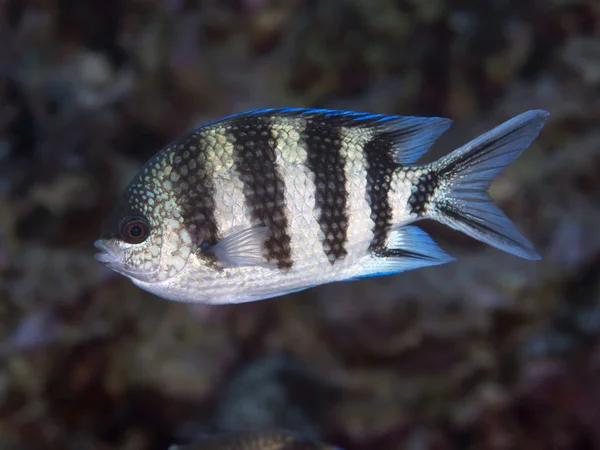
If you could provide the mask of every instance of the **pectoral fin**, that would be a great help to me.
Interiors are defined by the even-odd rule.
[[[268,227],[264,226],[256,226],[258,227],[249,228],[228,236],[206,251],[212,254],[217,258],[224,268],[251,266],[257,266],[269,268],[277,268],[276,262],[268,262],[264,256],[264,247],[266,239],[270,237],[271,233]]]

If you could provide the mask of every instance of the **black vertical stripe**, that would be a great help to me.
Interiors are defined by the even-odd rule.
[[[393,211],[388,197],[393,173],[397,166],[393,159],[393,138],[387,133],[382,133],[374,136],[364,145],[364,152],[367,164],[367,184],[366,191],[369,204],[371,209],[370,216],[374,224],[372,229],[373,233],[373,237],[369,249],[375,251],[384,249],[387,237],[392,225],[393,215]]]
[[[205,167],[206,153],[212,150],[208,144],[202,136],[202,132],[192,132],[176,141],[170,146],[174,154],[172,170],[167,179],[171,181],[173,190],[175,194],[184,223],[195,244],[202,248],[203,244],[214,245],[218,240],[219,232],[215,215],[215,189],[212,172]]]
[[[236,169],[243,184],[243,190],[246,204],[250,210],[253,221],[257,224],[265,225],[271,230],[271,236],[265,241],[266,260],[276,262],[278,267],[282,269],[291,268],[293,264],[290,245],[291,239],[288,232],[288,222],[285,213],[285,182],[277,170],[275,149],[276,144],[268,117],[257,115],[244,115],[232,120],[228,126],[228,130],[234,142],[234,161]]]
[[[302,135],[302,139],[306,145],[307,157],[307,166],[315,174],[315,208],[318,212],[318,221],[320,228],[324,235],[322,242],[324,251],[332,265],[347,255],[347,248],[349,219],[347,213],[347,206],[348,194],[346,185],[345,166],[345,161],[341,153],[341,143],[340,128],[329,123],[316,119],[308,120]]]
[[[423,217],[432,199],[439,184],[439,175],[435,170],[424,167],[420,167],[416,170],[421,170],[425,173],[418,178],[414,184],[415,189],[409,198],[408,203],[410,207],[410,213],[419,217]]]

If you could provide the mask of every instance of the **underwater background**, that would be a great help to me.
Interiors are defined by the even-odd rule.
[[[600,449],[600,51],[600,2],[594,0],[65,0],[0,0],[0,450],[166,450],[171,443],[216,430],[283,428],[351,450],[425,450]],[[544,260],[526,261],[491,248],[442,226],[423,226],[457,262],[359,282],[333,284],[274,299],[239,305],[209,306],[172,303],[146,293],[93,260],[93,243],[116,197],[145,160],[178,135],[209,120],[244,110],[279,106],[347,109],[377,113],[450,117],[455,123],[423,159],[430,162],[505,120],[529,109],[547,109],[552,115],[533,145],[492,186],[491,194],[540,252]]]

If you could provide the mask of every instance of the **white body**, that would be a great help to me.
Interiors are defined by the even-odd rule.
[[[341,111],[284,109],[251,112],[207,124],[168,146],[151,159],[134,179],[109,218],[102,238],[94,243],[102,252],[95,258],[133,281],[138,287],[169,300],[213,304],[248,302],[268,298],[331,282],[384,275],[453,261],[427,234],[411,223],[421,219],[434,219],[483,242],[520,257],[533,260],[541,258],[532,245],[495,204],[487,192],[492,181],[531,144],[548,118],[548,113],[537,109],[514,117],[429,165],[420,166],[413,164],[450,125],[449,119],[373,115]],[[123,234],[122,224],[150,224],[137,229],[137,233],[146,232],[141,240]],[[325,240],[319,220],[328,234]]]
[[[317,221],[318,213],[315,209],[315,179],[305,165],[306,151],[300,146],[294,128],[282,129],[281,135],[289,138],[278,140],[278,158],[286,157],[287,161],[279,160],[281,173],[286,185],[286,213],[290,227],[293,267],[287,271],[258,266],[228,268],[218,271],[207,271],[202,261],[195,255],[191,255],[185,268],[175,276],[160,282],[149,283],[130,277],[137,286],[166,299],[185,302],[220,303],[238,303],[252,301],[301,290],[321,284],[377,274],[365,268],[377,268],[377,259],[366,252],[373,237],[372,229],[374,224],[369,215],[370,210],[366,193],[365,162],[362,150],[363,141],[358,136],[343,147],[342,151],[347,160],[353,162],[346,167],[349,213],[348,242],[346,246],[348,253],[345,259],[336,261],[332,266],[323,250],[321,240],[322,234]],[[210,162],[215,168],[215,184],[218,195],[216,214],[219,229],[229,231],[223,233],[223,238],[252,226],[246,207],[239,175],[231,165],[223,166],[222,161],[232,160],[233,148],[228,142],[225,146],[226,156],[219,155],[217,160]],[[400,170],[395,174],[390,199],[394,206],[394,226],[402,226],[412,221],[407,204],[412,184]],[[370,136],[362,136],[365,141]]]

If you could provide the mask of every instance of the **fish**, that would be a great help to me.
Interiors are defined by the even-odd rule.
[[[241,112],[210,121],[185,133],[149,158],[118,197],[94,244],[99,251],[94,259],[134,282],[139,288],[167,300],[192,303],[227,304],[263,300],[330,283],[390,275],[454,261],[417,223],[427,219],[442,223],[492,247],[527,260],[540,260],[540,254],[494,201],[489,192],[490,184],[535,141],[550,114],[544,110],[532,110],[516,115],[433,162],[421,164],[417,162],[452,124],[450,118],[375,114],[355,111],[301,108],[274,108]]]
[[[170,446],[168,450],[343,450],[342,448],[320,443],[313,440],[304,438],[294,433],[286,431],[258,431],[250,430],[246,431],[225,432],[205,435],[198,438],[191,444],[179,445],[174,444]]]

